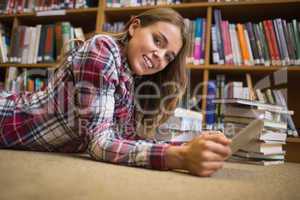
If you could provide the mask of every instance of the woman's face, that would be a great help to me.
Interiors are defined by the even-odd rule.
[[[135,19],[129,28],[129,33],[131,37],[128,44],[127,49],[127,57],[131,68],[134,73],[138,75],[148,75],[156,73],[164,69],[171,61],[175,59],[182,46],[182,39],[179,27],[167,22],[158,22],[146,27],[141,27],[139,19]]]

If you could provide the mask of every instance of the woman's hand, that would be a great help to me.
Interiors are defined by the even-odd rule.
[[[171,146],[167,149],[166,156],[166,163],[168,168],[173,169],[183,169],[188,170],[192,174],[199,176],[210,176],[218,170],[222,168],[225,160],[231,155],[231,151],[229,145],[231,141],[225,137],[222,133],[213,131],[204,132],[199,136],[195,138],[186,144],[182,146]]]

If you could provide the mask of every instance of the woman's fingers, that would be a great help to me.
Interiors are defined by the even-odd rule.
[[[205,141],[205,144],[206,150],[211,151],[215,153],[224,157],[226,157],[230,155],[231,153],[230,147],[225,145],[223,145],[212,140],[209,140]]]
[[[207,140],[211,140],[217,143],[219,143],[225,145],[229,145],[231,142],[231,140],[227,138],[226,137],[224,134],[217,132],[218,133],[214,132],[209,132],[207,133],[212,133],[214,134],[210,134],[204,133],[206,134],[202,135],[202,138]]]
[[[202,153],[202,159],[206,161],[224,161],[224,156],[222,156],[219,154],[215,153],[211,151],[206,151]]]

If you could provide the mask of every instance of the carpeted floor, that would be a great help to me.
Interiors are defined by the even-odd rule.
[[[249,200],[275,200],[279,199],[286,200],[300,200],[300,164],[287,163],[282,165],[264,167],[253,165],[226,163],[225,167],[212,177],[206,178],[195,177],[182,172],[166,172],[121,166],[93,161],[87,155],[69,154],[71,155],[61,154],[32,152],[5,150],[0,150],[0,200],[34,200],[38,199],[45,200],[53,199],[62,200],[91,200],[95,199],[100,200],[132,200],[173,199],[196,200],[200,199],[207,200]]]

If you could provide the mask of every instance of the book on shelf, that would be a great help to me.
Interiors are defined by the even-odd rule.
[[[4,63],[8,61],[8,52],[10,44],[10,42],[9,37],[10,39],[8,32],[9,34],[9,32],[5,26],[1,23],[0,24],[0,63]]]
[[[221,9],[214,9],[214,23],[211,29],[213,63],[217,64],[254,65],[263,65],[267,66],[272,65],[277,66],[300,65],[300,34],[299,25],[300,23],[296,18],[289,21],[281,18],[272,19],[268,19],[258,22],[232,23],[227,20],[222,20]]]
[[[78,27],[74,29],[69,22],[58,22],[54,24],[44,25],[39,24],[33,27],[27,26],[19,26],[13,30],[12,39],[10,50],[8,54],[8,63],[20,63],[24,64],[47,63],[54,63],[58,59],[65,44],[67,44],[65,50],[68,51],[75,46],[71,41],[69,45],[68,42],[73,39],[85,39],[83,33],[82,28]]]
[[[96,7],[98,3],[98,0],[50,0],[52,1],[44,0],[2,0],[0,4],[0,13],[7,14],[26,13],[33,12],[48,11],[53,10],[72,9],[87,8],[92,7]]]
[[[5,81],[5,89],[6,91],[10,91],[14,93],[33,92],[38,91],[43,89],[47,82],[47,69],[26,69],[28,68],[21,69],[14,67],[8,67],[7,77]]]

